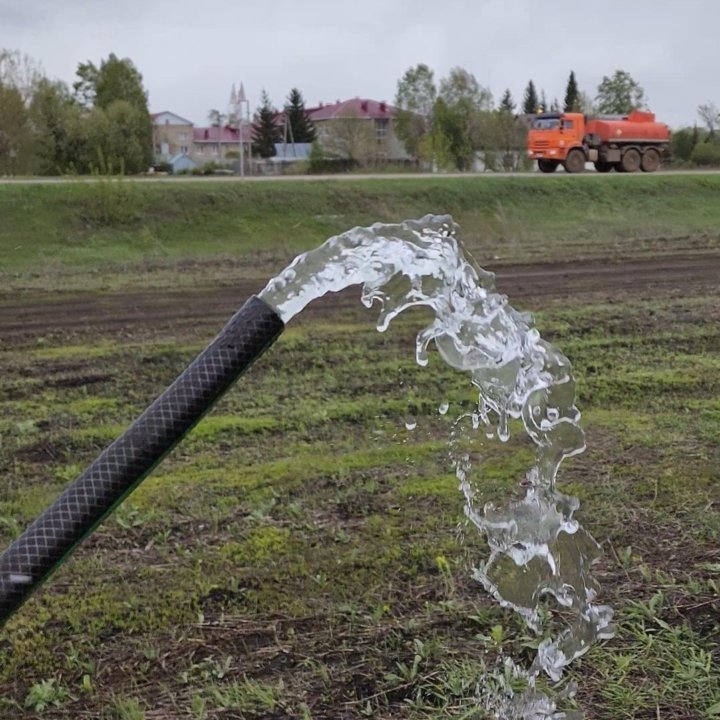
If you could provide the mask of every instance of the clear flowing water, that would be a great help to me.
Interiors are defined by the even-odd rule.
[[[467,373],[478,392],[477,407],[455,419],[450,442],[455,470],[465,501],[465,513],[470,522],[487,537],[490,555],[474,569],[474,576],[500,604],[519,613],[531,629],[542,637],[533,666],[524,669],[509,658],[489,679],[479,702],[501,720],[572,719],[581,715],[558,708],[573,689],[566,687],[563,692],[540,692],[535,683],[542,673],[558,684],[565,667],[599,639],[612,637],[612,609],[594,603],[598,589],[590,568],[600,556],[600,546],[574,517],[580,502],[556,489],[556,474],[564,458],[583,452],[585,445],[575,401],[575,384],[568,358],[540,337],[530,315],[516,311],[495,288],[494,275],[480,268],[463,251],[457,238],[457,227],[451,217],[429,215],[417,220],[355,228],[327,240],[323,245],[296,258],[291,265],[269,283],[260,295],[287,322],[318,297],[361,283],[363,304],[381,306],[377,329],[384,332],[397,315],[410,307],[423,306],[432,309],[435,318],[417,334],[416,361],[426,366],[431,343],[450,367]],[[476,435],[507,441],[515,419],[536,446],[535,463],[521,481],[526,493],[521,499],[498,504],[479,501],[482,479],[474,477],[473,454],[466,449]],[[442,399],[437,412],[447,414],[450,405]],[[416,419],[406,418],[406,428],[414,429]]]

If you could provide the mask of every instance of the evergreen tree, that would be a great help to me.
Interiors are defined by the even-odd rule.
[[[549,108],[548,107],[547,99],[546,94],[544,88],[541,92],[540,105],[541,110],[542,108],[542,112],[547,112]]]
[[[564,102],[564,112],[580,112],[581,107],[580,100],[580,95],[574,71],[571,71],[567,84]]]
[[[506,89],[501,99],[499,109],[510,114],[513,114],[515,109],[515,103],[512,97],[512,95],[509,89]]]
[[[533,81],[530,80],[524,94],[523,101],[523,112],[527,114],[532,114],[537,113],[538,109],[539,101]]]
[[[274,144],[280,141],[280,134],[279,129],[275,122],[276,111],[272,104],[267,92],[263,89],[261,97],[261,103],[255,113],[254,120],[252,127],[253,152],[263,158],[269,158],[275,156],[276,152]]]
[[[297,143],[311,143],[315,141],[317,133],[314,124],[307,114],[303,97],[301,93],[297,88],[293,88],[290,92],[287,102],[284,108],[286,121],[289,126],[288,141],[292,140]]]

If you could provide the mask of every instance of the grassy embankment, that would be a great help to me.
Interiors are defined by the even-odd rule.
[[[471,703],[475,684],[500,650],[530,657],[535,640],[471,582],[466,560],[484,552],[480,539],[455,537],[462,507],[444,448],[448,428],[434,410],[447,397],[457,411],[472,395],[465,378],[442,368],[435,357],[426,370],[412,364],[412,336],[422,319],[411,315],[383,336],[373,331],[366,312],[343,309],[294,325],[241,383],[4,630],[0,644],[0,715],[15,718],[315,718],[483,718]],[[720,299],[715,291],[688,297],[660,287],[653,293],[586,304],[572,298],[544,307],[537,324],[574,361],[589,450],[562,467],[561,487],[582,500],[580,519],[606,549],[598,573],[605,600],[618,609],[618,638],[593,649],[573,670],[589,718],[716,718],[720,713],[718,613],[720,504]],[[683,237],[683,248],[717,245],[717,180],[620,178],[573,182],[493,181],[379,183],[360,187],[142,187],[143,218],[96,227],[78,220],[77,207],[95,202],[96,187],[0,189],[0,205],[12,220],[0,228],[4,257],[11,246],[9,226],[23,236],[7,277],[17,286],[96,287],[158,283],[205,284],[211,276],[255,278],[277,256],[316,244],[318,238],[356,223],[450,209],[470,232],[473,246],[509,259],[670,252],[674,244],[637,237]],[[7,542],[170,381],[216,328],[215,319],[154,329],[151,320],[138,328],[82,330],[3,344],[0,359],[0,541]],[[532,455],[517,433],[509,444],[482,447],[483,488],[488,497],[513,493]],[[221,259],[242,248],[247,258],[227,270],[219,262],[181,263],[187,256]],[[145,231],[164,240],[156,262],[138,237]],[[409,434],[401,421],[408,412],[419,418],[418,429]],[[252,249],[257,236],[269,258],[258,264]],[[127,273],[114,281],[108,264],[115,259]],[[206,207],[215,196],[217,219]]]
[[[720,176],[688,176],[637,177],[416,179],[330,182],[216,183],[150,183],[106,181],[45,186],[4,186],[0,192],[0,281],[3,288],[37,286],[103,288],[130,285],[192,284],[204,275],[208,281],[231,283],[240,271],[264,277],[283,260],[359,223],[392,222],[429,213],[451,213],[463,228],[463,236],[480,261],[509,262],[605,256],[610,252],[624,256],[672,252],[679,237],[687,250],[717,247],[720,233]]]

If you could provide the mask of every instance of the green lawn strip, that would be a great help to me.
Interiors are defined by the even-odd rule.
[[[506,261],[584,255],[603,256],[607,242],[625,253],[673,252],[666,238],[696,234],[701,247],[717,248],[717,229],[720,213],[715,200],[720,184],[715,176],[688,176],[673,177],[551,178],[541,182],[531,178],[404,179],[345,182],[247,184],[223,183],[144,184],[131,181],[0,188],[0,214],[4,219],[0,242],[8,282],[16,286],[44,283],[64,285],[63,273],[85,272],[88,286],[130,285],[150,267],[166,270],[178,261],[229,258],[258,253],[288,255],[313,247],[325,238],[359,224],[398,220],[430,213],[453,213],[463,228],[468,243],[482,261],[490,257]],[[181,284],[192,278],[193,270],[175,272]],[[109,268],[130,270],[123,277]]]

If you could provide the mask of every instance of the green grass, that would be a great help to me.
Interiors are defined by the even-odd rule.
[[[96,182],[0,187],[0,255],[4,258],[0,274],[4,287],[77,287],[71,277],[82,275],[84,288],[99,288],[141,284],[184,285],[186,275],[199,275],[191,263],[210,263],[203,276],[208,280],[231,282],[238,275],[263,277],[262,258],[288,257],[354,225],[397,221],[430,213],[451,213],[463,228],[466,242],[482,261],[502,262],[603,255],[609,243],[618,255],[670,253],[681,239],[687,249],[718,247],[720,177],[702,174],[658,177],[516,178],[487,177],[254,183],[143,183],[135,181],[104,180]],[[247,267],[242,258],[253,256],[252,267]]]
[[[79,717],[132,720],[165,716],[196,720],[243,718],[485,718],[475,699],[478,684],[501,650],[529,661],[538,641],[518,620],[491,602],[470,577],[470,566],[487,552],[485,542],[462,523],[462,500],[445,450],[451,417],[474,397],[466,377],[442,367],[434,356],[426,369],[413,365],[412,331],[420,326],[418,315],[401,318],[388,333],[378,334],[360,309],[319,315],[293,326],[186,439],[10,621],[0,635],[0,716],[22,719]],[[569,673],[579,684],[578,702],[596,719],[653,718],[714,720],[720,716],[720,622],[718,618],[720,509],[720,299],[714,291],[688,297],[661,286],[646,298],[582,304],[575,298],[543,307],[538,327],[573,360],[589,450],[561,466],[560,488],[581,498],[579,519],[603,545],[600,600],[617,608],[617,638],[594,647]],[[153,318],[137,317],[137,326],[76,328],[5,343],[0,351],[0,541],[6,545],[151,401],[206,342],[208,329],[178,320],[159,330]],[[630,251],[639,231],[638,207],[671,202],[675,192],[697,211],[694,219],[671,219],[677,235],[701,232],[699,222],[714,223],[707,187],[716,192],[713,178],[632,178],[595,179],[411,181],[405,189],[391,181],[324,185],[266,185],[143,185],[139,193],[155,199],[140,222],[148,224],[164,203],[188,208],[186,235],[176,253],[228,251],[191,243],[192,228],[213,228],[191,209],[196,195],[218,193],[217,208],[227,217],[240,198],[260,215],[286,201],[293,212],[344,207],[342,218],[359,217],[376,201],[384,212],[412,215],[432,195],[480,222],[482,193],[505,193],[502,206],[528,209],[529,222],[519,230],[526,248],[558,220],[545,192],[570,188],[577,214],[590,195],[609,197],[637,181],[638,196],[624,200],[612,219]],[[517,435],[509,443],[481,445],[483,500],[513,493],[532,459],[533,450]],[[69,186],[0,189],[0,195],[26,192],[35,215],[62,218],[63,232],[71,232],[82,190]],[[81,260],[95,270],[126,252],[112,226],[98,230],[109,251]],[[190,286],[207,282],[203,267],[165,265],[163,272]],[[28,231],[49,255],[65,258],[58,234],[52,242]],[[565,250],[573,257],[609,248],[571,245],[568,225]],[[8,298],[8,307],[53,296],[33,293]],[[18,282],[29,282],[28,255],[16,267]],[[271,222],[266,228],[275,253],[283,241]],[[138,268],[121,280],[129,286],[148,277]],[[452,412],[442,419],[435,409],[448,398]],[[404,417],[416,416],[418,429],[406,431]],[[249,262],[240,275],[251,278],[257,267]],[[96,383],[81,382],[90,373],[103,375]],[[300,242],[317,243],[306,228]],[[73,290],[81,279],[68,269]]]

